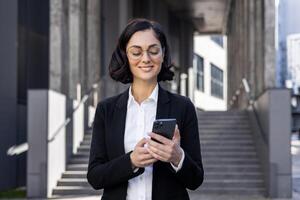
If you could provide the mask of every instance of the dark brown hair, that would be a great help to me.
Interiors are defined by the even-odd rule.
[[[138,19],[134,19],[129,22],[121,34],[119,38],[117,46],[112,55],[109,66],[109,71],[110,75],[114,80],[119,81],[125,84],[133,82],[133,76],[130,70],[129,64],[126,52],[126,47],[130,39],[135,32],[151,29],[155,32],[155,37],[160,41],[161,45],[164,50],[164,59],[162,64],[160,73],[158,75],[158,81],[173,80],[174,73],[169,69],[172,67],[169,47],[167,41],[166,37],[164,33],[160,24],[156,22],[145,19],[139,18]]]

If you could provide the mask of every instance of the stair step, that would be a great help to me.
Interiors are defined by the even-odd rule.
[[[225,172],[223,173],[232,172],[259,172],[261,170],[259,165],[251,164],[253,165],[245,164],[247,165],[238,164],[240,165],[224,164],[222,166],[218,165],[204,165],[204,171],[209,172]]]
[[[89,158],[87,157],[85,158],[72,158],[69,162],[69,164],[87,164],[89,162]]]
[[[57,196],[66,195],[100,195],[102,194],[102,190],[95,190],[91,187],[73,186],[59,186],[53,189],[53,195],[59,195]]]
[[[63,173],[62,178],[73,178],[71,179],[75,178],[74,179],[78,178],[81,179],[85,179],[87,175],[87,171],[67,171]]]
[[[205,186],[201,187],[194,193],[198,192],[202,194],[222,194],[220,195],[228,194],[245,195],[263,195],[265,192],[264,188],[250,188],[246,187],[242,188],[229,187],[223,188],[225,187],[203,187]]]
[[[200,136],[199,136],[201,140],[204,140],[211,139],[224,141],[222,140],[251,140],[254,138],[250,135],[234,135],[218,134],[220,135],[216,134],[207,134],[201,135],[200,133]]]
[[[257,158],[257,157],[256,153],[252,152],[248,153],[250,152],[202,152],[202,158],[204,159],[208,159],[212,158],[217,160],[221,158]]]
[[[66,179],[61,179],[59,180],[57,185],[60,186],[76,186],[87,187],[91,187],[86,178],[68,178]]]
[[[235,151],[244,152],[255,152],[255,148],[252,146],[248,147],[250,146],[235,146],[237,147],[229,146],[209,146],[211,147],[206,146],[202,146],[202,151],[209,152],[231,152]]]
[[[85,135],[83,139],[84,140],[91,140],[92,139],[92,135]]]
[[[199,124],[204,125],[249,125],[249,121],[247,120],[234,119],[234,120],[223,119],[213,120],[215,121],[204,119],[200,120],[198,120],[198,126]]]
[[[89,164],[71,164],[67,166],[67,170],[74,171],[87,171],[88,165]]]
[[[85,145],[90,146],[91,145],[91,141],[89,140],[84,140],[80,143],[80,147],[81,145]]]
[[[246,188],[244,187],[251,188],[263,188],[264,184],[263,180],[256,180],[238,179],[240,180],[234,179],[221,179],[217,180],[207,180],[203,183],[203,187],[221,187],[225,188],[227,187],[232,188],[230,187],[239,188]]]
[[[77,152],[76,154],[71,157],[75,158],[89,158],[89,152]]]
[[[245,111],[209,111],[201,112],[202,111],[198,112],[198,114],[207,115],[228,115],[232,116],[237,115],[247,115],[247,112]]]
[[[245,135],[252,136],[251,130],[245,129],[246,130],[230,129],[203,129],[199,128],[199,134],[202,135],[212,135],[216,134],[231,135]]]
[[[226,115],[227,116],[223,115],[199,115],[198,117],[198,121],[205,120],[248,120],[248,116],[240,115],[241,116],[235,115],[236,116]]]
[[[259,171],[257,172],[225,172],[227,173],[221,172],[205,172],[205,180],[212,180],[217,179],[215,180],[223,179],[227,180],[228,179],[262,179],[263,176],[261,172]]]
[[[205,158],[207,159],[203,159],[202,161],[204,165],[211,164],[231,164],[235,165],[240,164],[259,164],[258,160],[255,158],[247,158],[249,159],[241,158],[237,158],[217,159],[217,160],[213,158]]]
[[[245,129],[250,129],[250,126],[248,124],[244,125],[238,124],[198,124],[199,128],[202,129],[231,129],[235,130],[238,129],[236,130]]]
[[[241,141],[243,140],[237,141],[233,141],[229,140],[225,141],[217,141],[217,142],[214,140],[211,141],[207,140],[202,141],[202,140],[200,141],[201,147],[204,146],[254,146],[254,142],[251,140],[247,140]]]

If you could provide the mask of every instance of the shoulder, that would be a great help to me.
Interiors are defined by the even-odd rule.
[[[97,109],[110,110],[111,110],[116,107],[114,106],[122,105],[126,105],[128,98],[128,89],[122,93],[119,94],[111,97],[106,98],[97,103]]]
[[[182,95],[173,93],[169,91],[167,91],[168,94],[171,101],[175,104],[189,106],[194,106],[192,102],[189,97],[183,96]]]

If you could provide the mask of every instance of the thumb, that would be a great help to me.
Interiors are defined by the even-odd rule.
[[[172,140],[177,143],[180,144],[180,139],[181,139],[179,130],[177,125],[177,123],[174,131],[174,135]]]

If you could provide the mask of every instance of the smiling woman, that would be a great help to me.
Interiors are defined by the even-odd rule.
[[[168,92],[159,86],[158,81],[172,80],[174,73],[169,69],[172,67],[169,49],[165,35],[158,23],[144,19],[135,19],[129,23],[121,35],[116,49],[113,53],[109,67],[110,74],[113,79],[125,83],[130,83],[129,89],[119,95],[103,100],[98,104],[94,120],[93,132],[87,178],[90,184],[96,189],[104,189],[102,199],[151,200],[164,200],[169,199],[176,200],[185,200],[189,199],[186,188],[194,190],[203,183],[203,170],[201,157],[197,118],[194,106],[188,98]],[[152,126],[155,119],[167,119],[169,118],[176,119],[177,126],[171,139],[152,132]]]

